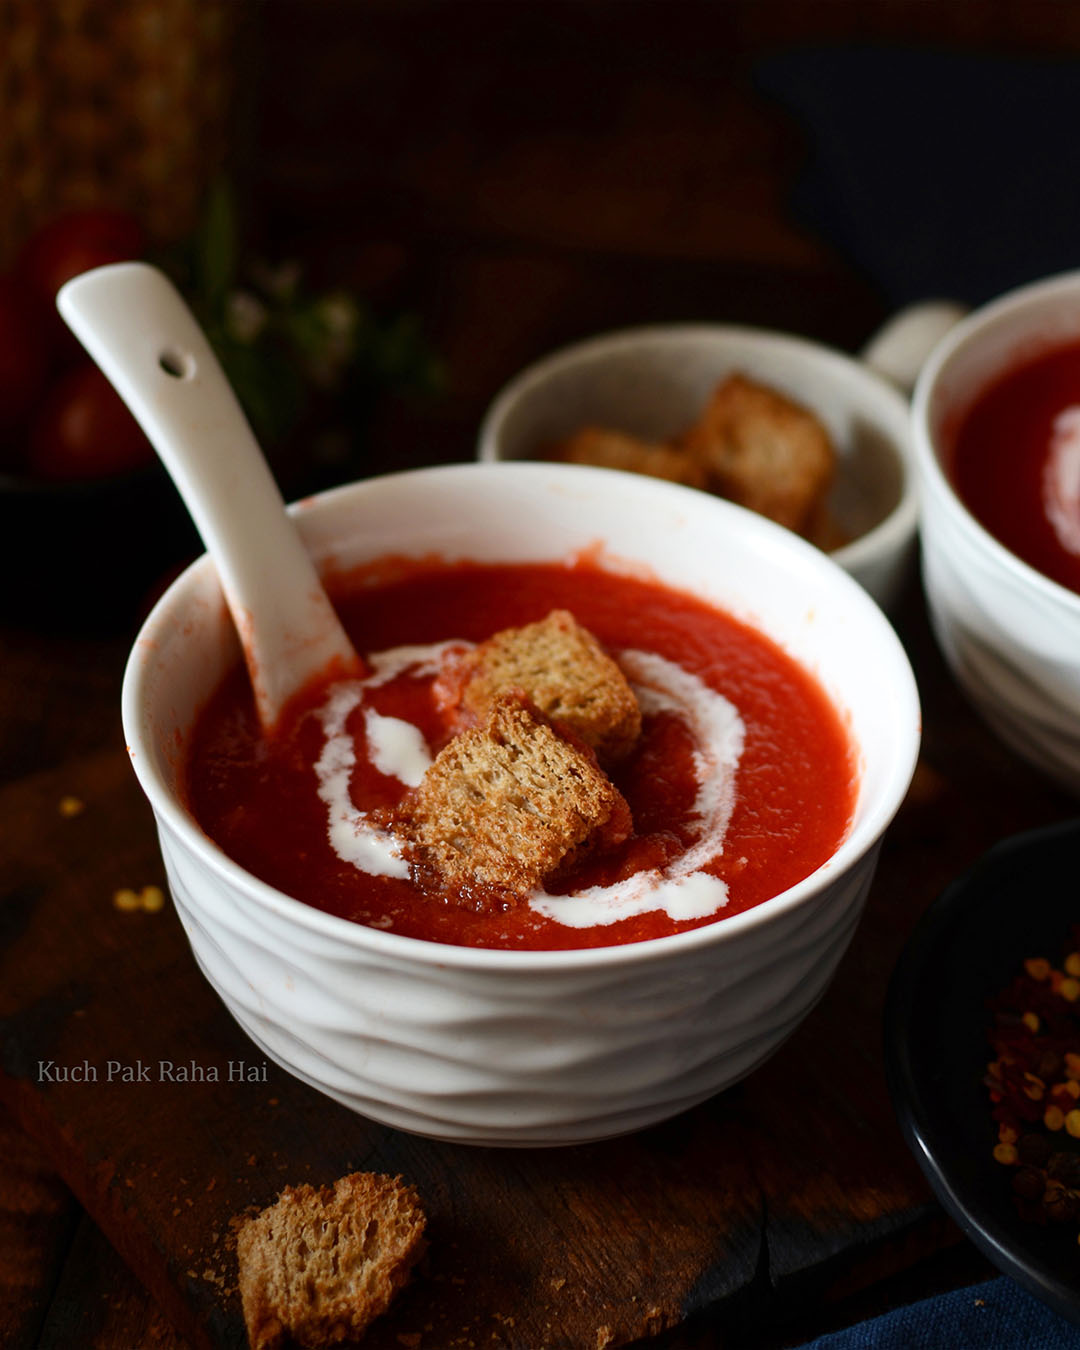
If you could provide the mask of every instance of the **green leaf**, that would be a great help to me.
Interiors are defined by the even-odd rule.
[[[268,450],[287,437],[297,424],[307,403],[304,381],[294,362],[273,343],[244,344],[236,341],[218,331],[210,336],[228,379],[244,409],[261,444]]]
[[[223,313],[226,296],[234,284],[237,267],[237,232],[235,202],[231,188],[225,179],[219,179],[211,189],[195,242],[195,284],[198,297],[207,311],[214,314]]]

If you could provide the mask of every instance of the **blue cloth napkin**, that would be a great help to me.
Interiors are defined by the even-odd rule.
[[[753,73],[759,91],[782,107],[805,134],[808,158],[790,205],[795,216],[867,275],[894,307],[928,297],[949,297],[975,305],[1019,284],[1080,265],[1080,64],[1075,57],[1014,57],[933,49],[844,45],[793,48],[761,58]]]
[[[1080,1328],[1066,1321],[1007,1277],[1000,1277],[907,1306],[842,1331],[822,1336],[803,1346],[800,1350],[1079,1350]]]

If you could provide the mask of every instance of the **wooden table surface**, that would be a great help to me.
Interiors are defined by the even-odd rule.
[[[434,401],[385,407],[370,433],[364,466],[371,471],[472,458],[477,420],[509,374],[562,342],[626,323],[706,318],[786,328],[854,351],[886,316],[885,300],[836,251],[791,220],[788,196],[804,145],[799,132],[753,92],[753,60],[772,47],[849,36],[995,46],[1018,38],[1012,8],[992,5],[609,4],[371,4],[360,7],[276,0],[264,6],[257,47],[241,64],[259,83],[240,172],[260,248],[310,259],[318,274],[363,287],[380,305],[418,313],[447,367],[447,391]],[[894,616],[919,678],[925,709],[925,745],[911,793],[888,839],[870,905],[879,917],[848,955],[836,984],[868,1019],[877,1015],[891,962],[922,908],[990,844],[1013,831],[1071,815],[1074,805],[1000,747],[957,694],[929,634],[917,578]],[[84,1184],[8,1083],[0,1120],[0,1340],[5,1347],[177,1347],[186,1344],[65,1184]],[[121,673],[143,595],[151,594],[161,569],[132,554],[130,596],[73,620],[31,611],[0,621],[0,784],[10,803],[122,753],[118,708]],[[984,1276],[988,1268],[941,1215],[904,1150],[880,1085],[880,1065],[868,1051],[866,1062],[835,1067],[874,1086],[853,1096],[873,1106],[864,1122],[833,1122],[865,1133],[865,1166],[880,1157],[911,1220],[848,1262],[822,1266],[813,1280],[789,1283],[771,1324],[750,1328],[738,1305],[669,1332],[653,1345],[784,1347],[907,1298]],[[796,1134],[786,1127],[761,1143],[761,1160],[810,1194],[816,1178],[800,1174]],[[756,1100],[783,1113],[801,1110],[784,1092],[783,1060],[751,1089]],[[1053,37],[1044,6],[1033,6],[1020,37],[1037,50]],[[0,857],[17,858],[26,839],[12,816],[0,818]],[[805,1047],[838,1011],[823,1005],[799,1034]],[[1,949],[14,899],[0,895]],[[1064,37],[1080,47],[1080,26],[1070,17]]]

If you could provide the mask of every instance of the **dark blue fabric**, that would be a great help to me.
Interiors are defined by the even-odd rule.
[[[810,1341],[800,1350],[1079,1350],[1080,1328],[1067,1322],[1008,1278],[1002,1277],[897,1309],[878,1318]]]
[[[977,304],[1013,286],[1080,265],[1080,63],[1074,58],[1013,58],[927,49],[846,47],[792,49],[761,60],[755,72],[757,88],[784,108],[805,132],[809,158],[791,204],[796,217],[867,274],[893,306],[936,295]]]

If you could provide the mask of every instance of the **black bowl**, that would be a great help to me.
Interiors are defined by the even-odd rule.
[[[893,975],[885,1007],[885,1055],[889,1087],[904,1136],[941,1203],[989,1261],[1073,1323],[1080,1324],[1080,1249],[1075,1222],[1041,1225],[1020,1219],[1011,1190],[1012,1171],[991,1157],[998,1135],[983,1077],[993,1054],[987,1038],[989,999],[1004,989],[1029,955],[1059,960],[1072,925],[1080,921],[1080,889],[1076,882],[1080,850],[1080,821],[1073,821],[1013,837],[997,845],[932,904],[910,938]]]

